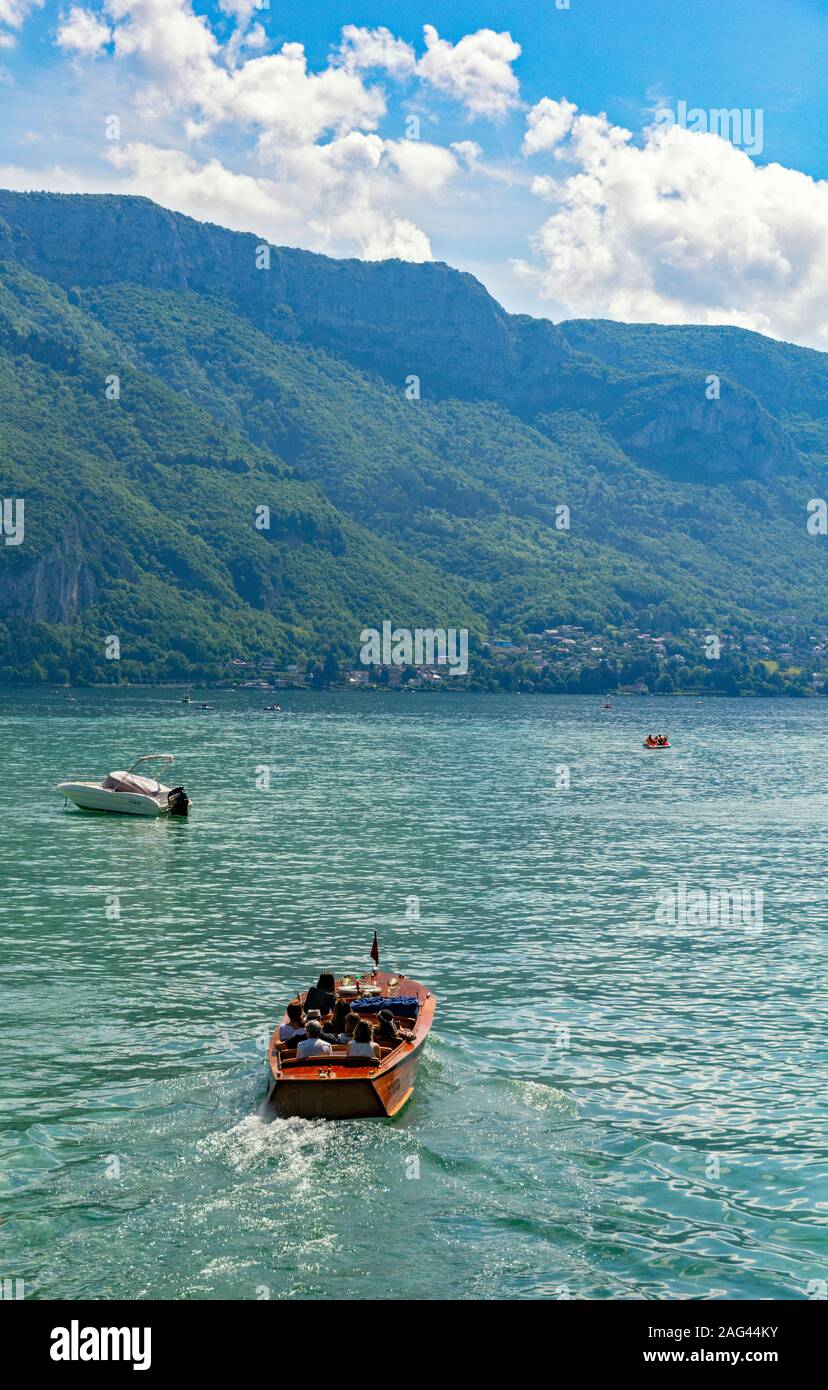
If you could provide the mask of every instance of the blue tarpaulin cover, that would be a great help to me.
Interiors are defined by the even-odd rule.
[[[394,996],[387,998],[375,997],[369,998],[356,999],[351,1006],[354,1012],[376,1012],[382,1009],[388,1009],[396,1016],[416,1016],[419,1008],[419,1001],[416,996]]]

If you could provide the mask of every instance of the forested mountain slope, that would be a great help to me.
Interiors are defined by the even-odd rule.
[[[667,632],[706,627],[769,631],[824,622],[828,545],[806,531],[806,501],[826,491],[828,368],[825,356],[737,330],[577,322],[560,325],[506,314],[473,278],[442,265],[352,262],[271,247],[264,269],[261,239],[194,222],[140,198],[0,193],[0,493],[25,500],[25,542],[0,548],[0,678],[113,678],[103,653],[107,635],[121,637],[120,677],[207,676],[231,656],[267,652],[282,662],[334,649],[353,657],[363,625],[468,626],[476,636],[574,621],[596,630],[630,620]],[[269,530],[254,525],[260,507],[270,507]],[[709,399],[710,374],[718,378],[718,399]]]

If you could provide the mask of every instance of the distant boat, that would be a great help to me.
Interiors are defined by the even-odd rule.
[[[126,772],[120,771],[112,772],[100,781],[68,781],[57,784],[56,790],[82,809],[152,817],[164,814],[181,817],[187,817],[191,802],[184,787],[169,788],[154,779],[134,774],[140,764],[153,762],[171,765],[175,760],[172,754],[142,755]]]
[[[669,749],[671,745],[668,739],[664,736],[660,736],[654,739],[646,738],[643,742],[643,746],[649,750],[656,750]]]
[[[396,1116],[410,1096],[437,1004],[433,995],[422,985],[410,979],[375,970],[355,982],[360,1017],[375,1021],[374,1011],[384,1007],[386,999],[413,999],[409,1014],[396,1017],[399,1024],[413,1032],[413,1039],[392,1048],[380,1048],[379,1060],[347,1056],[345,1047],[334,1046],[332,1055],[297,1060],[295,1049],[279,1040],[279,1025],[274,1031],[268,1054],[271,1077],[266,1106],[278,1116],[332,1119],[380,1118]],[[280,1023],[289,1021],[286,1013]],[[304,1002],[307,992],[298,997]]]
[[[275,704],[277,705],[269,705],[264,707],[264,712],[283,712],[281,705]]]

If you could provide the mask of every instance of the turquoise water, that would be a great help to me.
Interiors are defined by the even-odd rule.
[[[256,1298],[291,1295],[420,1298],[806,1298],[826,1276],[825,1029],[826,703],[782,701],[617,700],[611,712],[589,698],[284,693],[285,716],[263,714],[266,693],[211,692],[214,711],[181,707],[174,691],[61,692],[0,692],[3,768],[0,797],[0,1276],[23,1279],[30,1298]],[[264,1041],[286,999],[324,968],[364,969],[376,927],[385,964],[428,983],[440,1003],[413,1099],[396,1122],[263,1121]],[[65,811],[51,784],[67,776],[98,776],[158,749],[178,753],[178,772],[195,802],[190,820],[148,822]],[[764,890],[762,929],[657,922],[656,893],[679,883],[741,885]],[[670,753],[645,753],[640,740],[654,721],[674,738]]]

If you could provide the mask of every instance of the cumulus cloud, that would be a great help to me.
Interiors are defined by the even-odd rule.
[[[828,183],[776,164],[758,167],[744,151],[717,135],[693,133],[676,126],[653,125],[644,132],[643,144],[634,144],[632,134],[599,116],[568,114],[564,121],[547,109],[533,122],[529,112],[531,141],[566,162],[572,173],[537,178],[532,188],[556,207],[535,238],[543,266],[518,265],[520,272],[534,277],[540,297],[555,302],[566,315],[599,316],[632,321],[726,323],[828,347]]]
[[[522,148],[523,154],[529,156],[544,150],[554,149],[572,128],[573,119],[578,109],[576,105],[564,98],[558,101],[543,97],[527,114],[528,129],[524,137]]]
[[[0,0],[0,22],[7,25],[11,28],[20,28],[31,11],[42,7],[43,0]]]
[[[108,150],[121,187],[204,219],[333,254],[429,260],[430,240],[418,223],[424,209],[452,209],[452,221],[468,216],[470,245],[479,229],[480,200],[451,205],[452,183],[462,169],[462,190],[481,177],[503,180],[509,189],[527,187],[548,205],[546,219],[534,237],[535,260],[513,263],[526,284],[555,315],[592,315],[637,321],[730,323],[828,348],[828,184],[774,164],[762,168],[726,139],[657,121],[637,138],[602,115],[585,114],[566,98],[540,100],[528,111],[522,149],[531,165],[488,164],[477,141],[459,139],[450,146],[382,134],[389,83],[432,90],[458,102],[469,116],[498,121],[518,103],[519,89],[513,66],[521,51],[509,34],[484,29],[449,43],[426,24],[424,53],[383,27],[346,26],[327,63],[311,66],[302,43],[284,42],[271,50],[253,0],[218,0],[224,17],[215,27],[186,0],[102,0],[94,10],[80,1],[62,14],[55,42],[76,61],[97,57],[125,65],[132,88],[139,77],[137,114],[149,117],[141,140]],[[6,170],[2,180],[15,187],[112,188],[112,177],[82,177],[56,167],[45,176]],[[0,0],[0,21],[17,30],[37,0]],[[163,118],[163,136],[152,142],[154,117]]]
[[[111,40],[111,29],[97,15],[78,6],[74,6],[67,17],[63,18],[57,31],[56,42],[58,46],[68,51],[72,51],[84,56],[94,56],[101,52]]]
[[[426,25],[426,51],[418,61],[414,48],[387,29],[346,25],[328,63],[312,69],[302,43],[286,41],[273,51],[256,17],[255,0],[218,0],[225,20],[216,27],[187,0],[101,0],[100,11],[77,4],[62,19],[56,43],[79,59],[93,57],[106,48],[140,80],[135,109],[147,132],[143,139],[107,152],[127,191],[141,192],[172,208],[316,249],[368,257],[397,256],[418,261],[431,258],[430,239],[409,214],[425,200],[442,196],[463,164],[468,170],[483,154],[476,142],[460,141],[454,150],[427,141],[384,138],[377,131],[388,110],[383,81],[420,82],[459,100],[470,114],[498,117],[517,101],[518,85],[510,66],[521,51],[508,35],[482,30],[449,45]],[[225,135],[250,143],[259,170],[234,173],[223,156],[209,158]],[[177,120],[187,145],[181,150],[168,135]],[[154,121],[163,122],[164,138],[154,145],[148,135]],[[20,0],[0,0],[0,6],[24,3]]]
[[[477,142],[468,140],[451,143],[451,148],[459,158],[469,167],[473,167],[483,156],[483,151],[481,146]]]
[[[221,94],[223,107],[216,113],[258,126],[262,132],[260,147],[265,152],[274,152],[283,143],[310,143],[329,131],[340,135],[357,128],[373,130],[386,110],[385,96],[379,87],[368,87],[357,74],[330,66],[317,73],[309,71],[303,45],[285,42],[280,52],[249,60],[234,74],[228,87]]]
[[[224,13],[233,18],[243,26],[247,26],[259,8],[258,0],[219,0],[218,8]]]
[[[334,56],[336,61],[352,71],[375,69],[383,70],[396,77],[408,76],[414,72],[416,65],[416,55],[412,46],[396,37],[385,27],[371,30],[353,25],[346,25],[342,31],[342,41]]]
[[[157,97],[173,106],[183,101],[193,102],[203,107],[220,108],[222,96],[231,80],[231,74],[217,64],[220,46],[206,18],[195,14],[187,0],[107,0],[106,8],[114,23],[115,52],[118,58],[134,58],[158,83]]]
[[[441,38],[433,25],[427,23],[423,28],[426,51],[418,61],[413,45],[397,38],[384,26],[373,30],[349,24],[343,28],[341,44],[335,54],[335,61],[352,71],[383,70],[399,80],[416,75],[423,82],[461,102],[471,116],[500,118],[518,103],[519,84],[511,65],[520,55],[521,49],[508,32],[497,33],[487,28],[464,36],[454,45]]]
[[[122,175],[122,191],[147,194],[148,189],[162,205],[239,230],[254,230],[275,243],[300,244],[309,249],[330,252],[348,244],[367,260],[394,257],[415,261],[431,260],[429,239],[413,223],[378,204],[377,191],[370,182],[383,157],[383,143],[377,136],[354,133],[323,146],[297,151],[290,197],[286,199],[284,182],[232,171],[216,159],[201,161],[178,150],[137,143],[111,149],[109,158]]]
[[[511,65],[520,55],[522,50],[508,32],[497,33],[489,29],[483,29],[462,38],[454,45],[441,38],[434,26],[428,24],[423,27],[427,51],[417,64],[417,74],[433,87],[462,102],[470,116],[501,118],[518,103],[519,85]]]
[[[416,192],[424,194],[433,194],[443,187],[457,170],[457,162],[453,154],[446,148],[424,142],[403,139],[384,142],[384,150],[390,163]]]
[[[11,29],[20,30],[25,20],[31,11],[42,7],[44,0],[0,0],[0,24],[5,24]],[[6,32],[0,32],[0,49],[13,49],[17,43],[16,35]],[[5,80],[7,75],[3,69],[3,75],[0,80]]]

